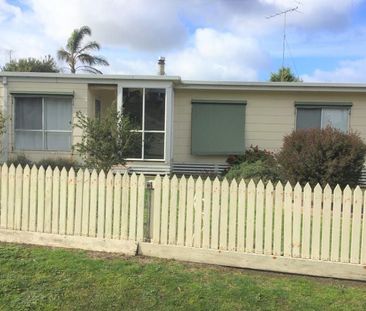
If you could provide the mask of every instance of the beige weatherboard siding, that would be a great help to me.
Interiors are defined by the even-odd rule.
[[[4,142],[7,146],[8,153],[4,152],[9,158],[21,153],[33,160],[54,157],[77,157],[70,152],[58,152],[37,150],[27,151],[14,150],[14,95],[19,93],[44,95],[51,94],[67,94],[72,95],[72,111],[74,123],[76,111],[81,111],[91,117],[95,117],[95,99],[101,99],[101,111],[102,115],[110,105],[116,103],[119,111],[122,106],[122,90],[129,87],[146,88],[163,88],[167,89],[165,159],[160,161],[131,161],[127,164],[136,171],[146,171],[166,172],[172,164],[225,164],[226,155],[192,155],[191,138],[192,101],[210,101],[224,103],[240,102],[245,104],[245,116],[244,139],[246,149],[251,145],[257,145],[261,148],[278,151],[282,145],[283,137],[296,128],[296,103],[307,104],[322,104],[343,103],[351,104],[349,120],[349,128],[359,133],[366,142],[366,85],[362,84],[297,83],[277,83],[261,82],[253,83],[245,82],[185,81],[175,76],[138,76],[116,75],[79,75],[48,73],[0,73],[0,106],[8,117],[8,128]],[[72,143],[75,144],[80,138],[80,130],[72,128]]]

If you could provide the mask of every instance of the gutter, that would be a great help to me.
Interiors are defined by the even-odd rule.
[[[8,112],[8,82],[7,77],[3,77],[2,81],[3,87],[3,101],[2,112],[3,116],[5,119],[4,129],[4,133],[2,135],[2,140],[1,144],[2,148],[1,153],[2,162],[4,163],[8,160],[9,134],[9,128],[8,123],[9,125]]]

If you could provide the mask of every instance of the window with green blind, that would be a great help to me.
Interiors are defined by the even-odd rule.
[[[192,154],[197,155],[220,155],[239,154],[244,152],[245,148],[245,102],[196,101],[192,101],[192,123],[191,134]]]

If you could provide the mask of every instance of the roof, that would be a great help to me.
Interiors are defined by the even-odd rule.
[[[0,77],[15,78],[22,78],[47,79],[64,80],[62,79],[82,80],[88,83],[109,83],[126,80],[147,81],[166,81],[173,82],[176,89],[197,89],[208,90],[212,89],[223,90],[243,90],[254,91],[258,90],[267,91],[311,91],[334,92],[366,92],[366,84],[358,83],[319,83],[297,82],[249,82],[227,81],[210,81],[182,80],[180,76],[142,75],[113,75],[105,74],[101,75],[91,74],[75,74],[53,73],[23,72],[0,72]]]

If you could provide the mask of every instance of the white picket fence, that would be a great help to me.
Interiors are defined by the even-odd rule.
[[[258,269],[362,280],[366,280],[366,197],[359,187],[352,191],[348,186],[342,191],[339,186],[333,190],[328,186],[323,189],[318,185],[313,190],[308,184],[303,188],[298,184],[293,188],[288,182],[284,187],[280,182],[275,186],[270,182],[265,186],[261,181],[256,185],[252,180],[248,183],[215,179],[164,177],[157,176],[153,182],[153,190],[147,190],[144,175],[125,175],[84,170],[78,172],[47,168],[25,168],[3,165],[1,169],[0,196],[0,241],[83,248],[95,250],[114,251],[200,262]]]

